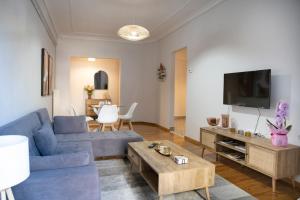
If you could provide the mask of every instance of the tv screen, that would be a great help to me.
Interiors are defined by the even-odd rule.
[[[224,84],[223,99],[223,103],[227,105],[233,105],[249,107],[262,108],[266,109],[270,108],[271,83],[271,69],[266,69],[268,70],[263,70],[243,72],[233,73],[224,74]]]

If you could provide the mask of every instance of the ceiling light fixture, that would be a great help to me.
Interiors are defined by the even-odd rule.
[[[88,61],[93,62],[97,61],[96,60],[96,58],[88,58]]]
[[[118,34],[121,38],[132,41],[139,41],[148,38],[150,36],[150,32],[145,28],[141,26],[137,25],[125,25],[119,29]]]

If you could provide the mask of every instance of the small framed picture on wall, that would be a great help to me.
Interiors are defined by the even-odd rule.
[[[53,58],[44,47],[42,50],[42,54],[41,58],[42,62],[41,67],[41,96],[46,96],[51,95],[53,90],[54,84],[53,85],[54,73],[54,65]]]
[[[47,50],[44,47],[42,50],[42,58],[41,81],[41,96],[48,96],[49,94],[49,58]]]
[[[48,55],[49,64],[49,68],[48,73],[49,73],[48,82],[49,87],[48,92],[49,95],[52,95],[53,88],[54,84],[53,86],[54,70],[54,66],[53,59],[51,55]]]

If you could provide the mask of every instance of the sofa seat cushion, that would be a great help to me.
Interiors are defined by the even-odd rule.
[[[79,141],[77,142],[62,142],[58,143],[58,146],[56,150],[56,154],[64,154],[69,153],[82,152],[86,152],[89,154],[90,162],[93,162],[94,160],[94,156],[91,142],[87,141]]]
[[[92,139],[92,134],[96,134],[94,133],[85,132],[83,133],[79,133],[81,134],[76,133],[60,134],[55,134],[56,137],[59,142],[70,142],[87,141],[91,141]]]
[[[74,153],[60,154],[48,156],[31,156],[30,159],[30,171],[47,170],[51,170],[65,168],[76,167],[85,166],[89,164],[90,162],[89,153],[87,152],[76,152]]]
[[[95,140],[94,138],[92,141],[93,150],[94,154],[95,157],[99,157],[118,156],[123,156],[127,155],[128,145],[129,142],[132,142],[143,141],[143,137],[132,131],[119,131],[117,132],[110,132],[100,133],[102,139],[101,139],[96,135],[94,135]]]
[[[116,156],[120,156],[125,155],[127,154],[128,142],[130,142],[143,141],[143,137],[139,135],[133,131],[118,131],[114,132],[94,132],[88,133],[90,132],[79,134],[56,134],[56,136],[59,142],[75,142],[90,141],[92,144],[94,157],[97,158],[97,157]]]
[[[0,135],[22,135],[28,137],[29,141],[29,154],[32,156],[36,156],[40,155],[40,153],[37,148],[33,137],[34,133],[36,133],[41,127],[41,123],[37,114],[38,113],[31,113],[29,114],[24,116],[20,118],[1,127],[0,128]]]
[[[43,124],[42,128],[38,130],[36,134],[34,134],[34,139],[40,153],[44,156],[52,155],[55,154],[57,147],[57,143],[58,143],[51,126],[49,123],[44,123],[46,124]]]
[[[113,132],[111,131],[107,131],[105,132],[87,132],[79,134],[73,133],[75,134],[55,134],[58,141],[61,142],[80,141],[90,141],[97,140],[117,138],[120,139],[135,138],[139,138],[143,139],[143,137],[133,131],[117,131]]]
[[[60,169],[52,170],[44,170],[32,172],[31,173],[28,179],[14,187],[12,189],[16,200],[99,200],[102,198],[100,196],[98,172],[96,166],[93,164],[82,167],[76,167]]]

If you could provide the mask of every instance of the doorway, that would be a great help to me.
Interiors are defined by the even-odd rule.
[[[186,126],[186,99],[187,77],[187,48],[183,48],[175,52],[174,73],[174,106],[173,115],[174,123],[174,130],[175,134],[182,136],[186,135],[185,134]]]
[[[113,104],[120,105],[120,62],[118,59],[108,58],[97,58],[90,60],[86,57],[71,57],[70,76],[70,96],[71,104],[79,115],[87,115],[86,108],[86,100],[88,97],[86,92],[83,88],[87,85],[92,85],[95,89],[91,98],[94,99],[110,99]],[[97,85],[97,81],[95,80],[95,76],[106,76],[105,83],[100,83],[99,88]],[[101,72],[106,75],[99,75]],[[102,84],[104,84],[102,88]]]

